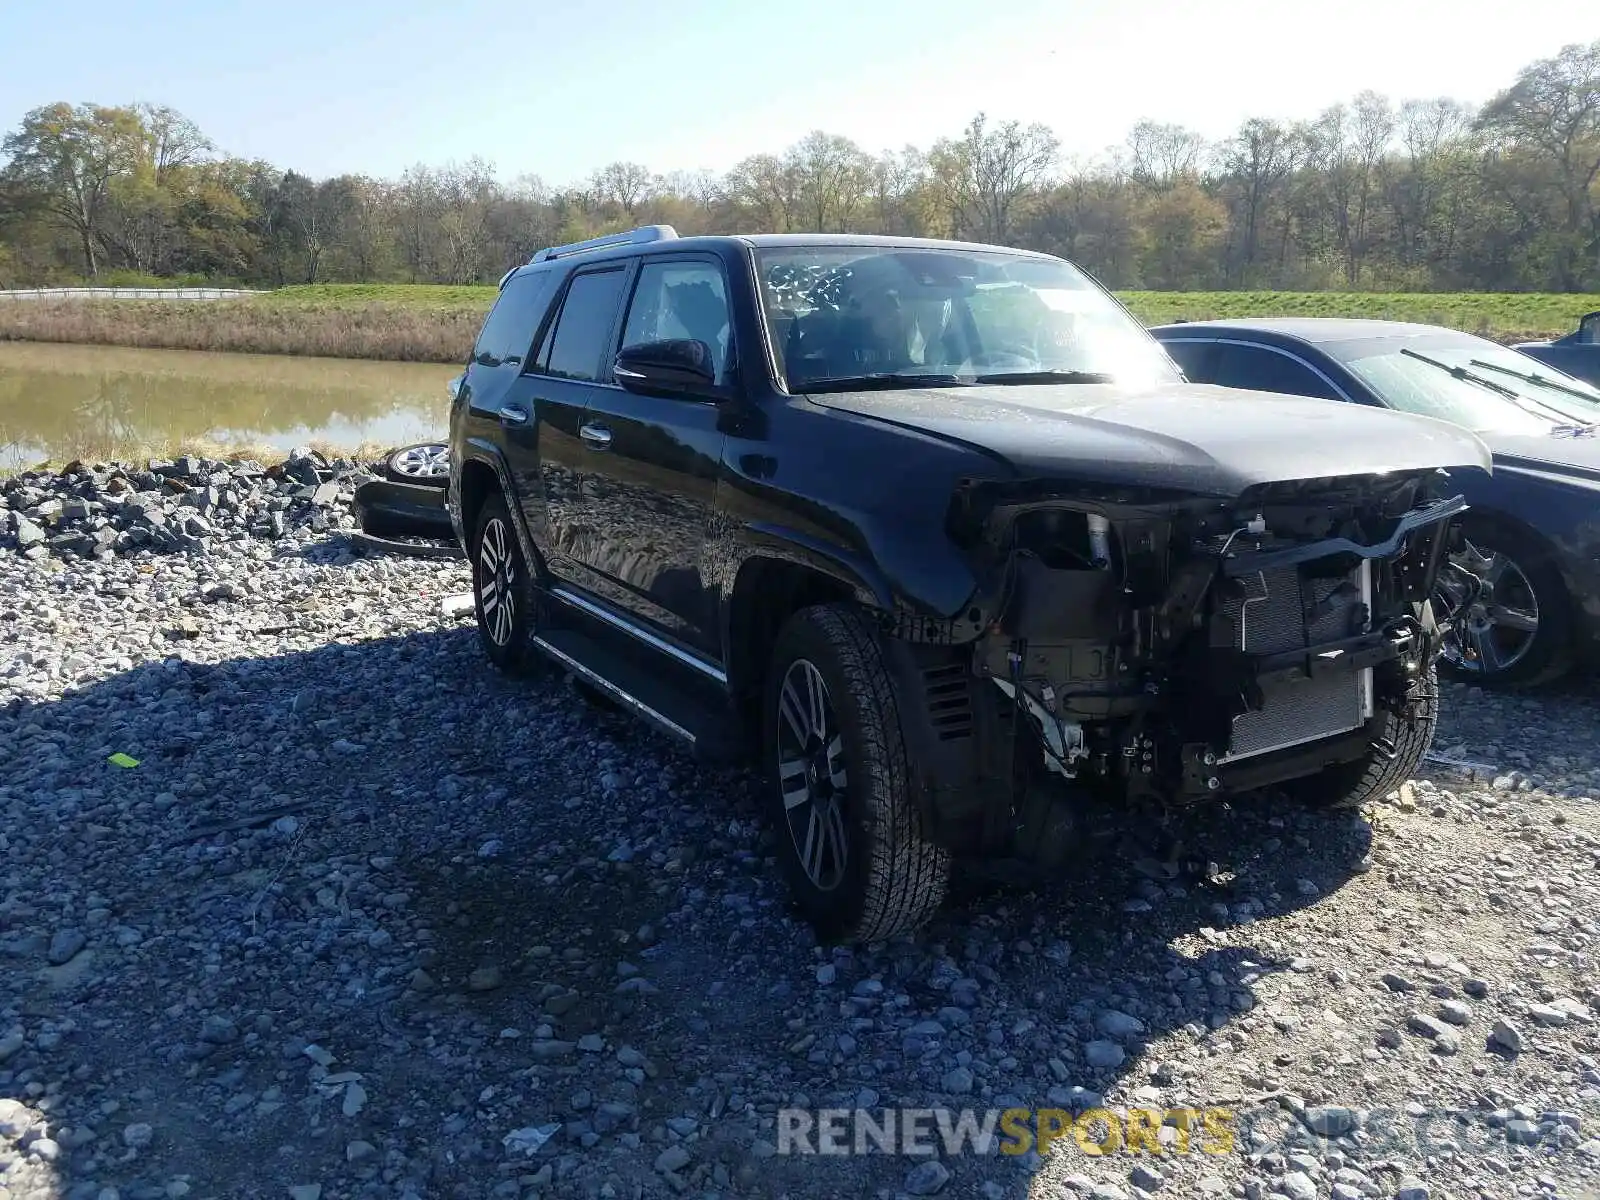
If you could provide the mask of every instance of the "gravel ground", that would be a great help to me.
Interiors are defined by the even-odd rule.
[[[822,948],[788,913],[750,776],[699,767],[639,724],[593,708],[556,675],[513,684],[490,673],[468,616],[444,615],[440,600],[467,587],[462,564],[353,554],[346,537],[347,465],[231,475],[199,462],[129,478],[119,497],[105,472],[11,482],[0,495],[0,1198],[645,1196],[1324,1197],[1578,1197],[1600,1194],[1600,808],[1600,690],[1587,683],[1524,699],[1449,689],[1438,751],[1491,770],[1442,766],[1367,814],[1317,817],[1270,795],[1195,815],[1189,834],[1219,870],[1204,880],[1155,879],[1119,859],[1092,860],[1049,895],[964,883],[940,918],[914,939],[856,950]],[[777,1155],[779,1108],[1011,1107],[1230,1110],[1231,1153],[1181,1152],[1164,1129],[1161,1153],[1090,1155],[1070,1136],[1049,1155]],[[135,537],[147,495],[177,536]]]

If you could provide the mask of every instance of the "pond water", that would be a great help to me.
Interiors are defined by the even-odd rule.
[[[447,384],[460,368],[438,365],[0,341],[0,471],[19,469],[44,461],[130,459],[164,454],[184,446],[286,451],[301,445],[378,449],[424,440],[444,438],[448,416]]]

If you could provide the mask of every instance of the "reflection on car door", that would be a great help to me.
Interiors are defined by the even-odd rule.
[[[583,443],[583,503],[571,550],[584,586],[617,610],[690,649],[720,658],[716,595],[709,589],[701,558],[713,516],[723,443],[716,398],[674,398],[633,394],[604,380],[592,389],[580,432]],[[734,351],[726,285],[720,261],[711,257],[677,255],[645,258],[634,281],[619,346],[672,338],[691,338],[706,342],[718,367],[718,387],[727,387]]]
[[[612,262],[573,275],[529,367],[518,379],[501,410],[507,455],[521,484],[519,497],[529,527],[550,570],[559,578],[572,574],[571,553],[575,522],[581,505],[580,474],[586,459],[578,429],[612,342],[630,264]]]

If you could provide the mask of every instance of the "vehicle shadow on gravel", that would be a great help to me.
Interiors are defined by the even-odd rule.
[[[1087,1108],[1154,1085],[1165,1103],[1218,1103],[1148,1059],[1147,1044],[1174,1032],[1201,1043],[1254,1016],[1256,980],[1306,963],[1211,942],[1218,930],[1310,905],[1362,868],[1371,830],[1356,816],[1315,816],[1270,796],[1194,813],[1184,822],[1191,851],[1223,868],[1207,882],[1149,879],[1113,850],[1084,860],[1051,889],[1027,891],[964,882],[935,921],[911,939],[856,949],[822,947],[789,913],[751,775],[699,766],[634,721],[593,708],[554,675],[508,683],[487,670],[469,626],[218,663],[152,662],[43,703],[17,699],[0,708],[0,794],[9,846],[0,915],[0,968],[15,986],[0,994],[0,1096],[26,1105],[0,1114],[40,1195],[151,1197],[183,1194],[274,1197],[315,1181],[324,1195],[596,1195],[671,1195],[689,1186],[753,1196],[830,1196],[933,1186],[937,1172],[903,1157],[776,1154],[780,1108]],[[952,1194],[1028,1195],[1038,1157],[946,1155]]]

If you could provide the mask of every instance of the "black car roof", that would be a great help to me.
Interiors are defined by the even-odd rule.
[[[1061,261],[1055,256],[1018,248],[945,239],[918,238],[863,234],[791,233],[777,234],[675,236],[653,241],[623,242],[565,253],[553,258],[533,260],[508,272],[507,277],[529,271],[541,271],[577,262],[589,263],[644,254],[691,251],[725,252],[731,249],[829,247],[870,249],[935,250],[1000,253],[1045,261]]]
[[[1177,337],[1188,331],[1220,336],[1232,333],[1255,335],[1312,344],[1415,337],[1462,332],[1442,326],[1408,322],[1373,319],[1306,317],[1276,317],[1178,322],[1151,327],[1150,332],[1159,338],[1164,335]]]

